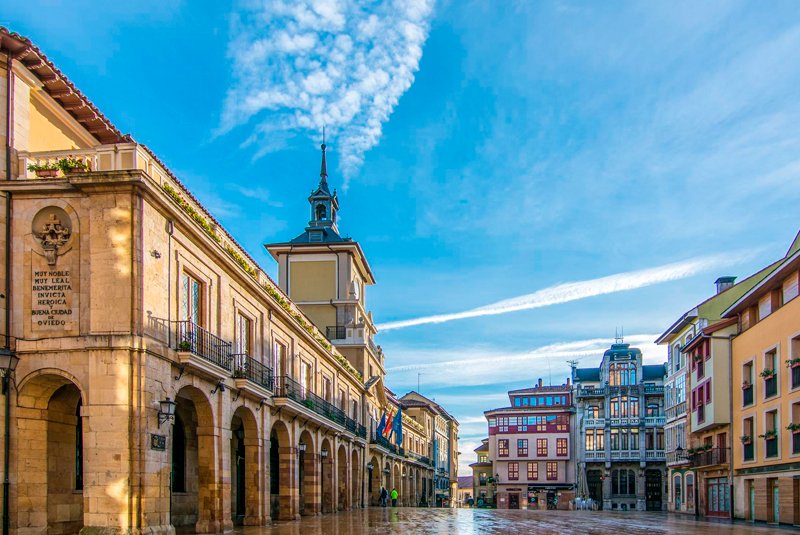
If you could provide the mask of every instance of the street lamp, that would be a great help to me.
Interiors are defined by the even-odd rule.
[[[328,450],[323,450],[320,452],[320,456],[323,460],[324,459],[328,457]]]
[[[366,466],[369,471],[373,470],[374,466],[371,462],[369,464],[368,462]]]
[[[307,445],[303,442],[301,440],[298,445],[298,449],[299,453],[305,453]]]
[[[158,417],[159,427],[165,422],[169,421],[174,422],[175,418],[176,402],[167,397],[166,399],[159,402],[159,408]]]
[[[7,394],[11,375],[15,370],[19,362],[19,358],[14,351],[9,348],[0,348],[0,369],[3,373],[3,379],[2,390],[3,394]]]

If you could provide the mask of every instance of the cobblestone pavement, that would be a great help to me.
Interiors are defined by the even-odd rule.
[[[307,518],[292,522],[278,522],[268,528],[241,528],[237,531],[243,535],[323,535],[448,534],[482,535],[487,534],[564,534],[568,533],[633,535],[682,534],[744,535],[774,533],[800,533],[800,531],[738,522],[696,520],[692,517],[663,513],[623,512],[493,510],[477,509],[373,508]]]

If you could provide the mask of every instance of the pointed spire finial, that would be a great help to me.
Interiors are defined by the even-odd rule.
[[[323,125],[323,140],[321,146],[322,153],[321,170],[320,172],[321,182],[326,182],[327,174],[326,155],[325,132],[325,125]]]

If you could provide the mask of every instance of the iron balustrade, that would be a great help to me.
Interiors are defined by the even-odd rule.
[[[242,353],[232,355],[233,365],[233,377],[244,378],[249,381],[270,390],[274,389],[274,382],[273,373],[271,369],[255,359],[246,354]]]
[[[577,397],[581,398],[584,397],[603,397],[606,393],[606,389],[602,387],[597,388],[579,388],[577,392]]]
[[[769,458],[770,457],[777,457],[778,453],[778,441],[777,437],[775,438],[765,439],[766,445],[766,452],[765,456]]]
[[[743,405],[746,406],[752,405],[754,400],[753,389],[751,385],[750,387],[743,389]]]
[[[663,395],[664,393],[664,386],[652,385],[645,385],[644,388],[644,393],[646,394],[650,394]]]
[[[800,365],[793,365],[791,368],[791,378],[792,388],[800,387]]]
[[[800,453],[800,432],[796,431],[792,433],[792,454],[796,454]]]
[[[745,461],[754,460],[754,446],[752,440],[743,444],[743,458]]]
[[[691,457],[691,467],[699,467],[723,464],[728,463],[729,453],[729,448],[712,448],[708,450],[700,452],[695,452]]]
[[[431,465],[433,464],[431,460],[427,457],[417,453],[413,452],[407,451],[405,455],[410,458],[418,461],[422,463],[427,465]]]
[[[216,365],[228,370],[232,370],[232,344],[218,337],[191,321],[176,321],[177,339],[175,348],[179,351],[188,351]]]
[[[338,340],[346,338],[346,326],[326,326],[326,337],[330,340]]]
[[[666,463],[671,464],[684,463],[689,461],[689,457],[685,451],[671,451],[666,453]]]
[[[375,432],[371,432],[370,443],[376,444],[393,453],[404,455],[405,451],[404,448],[393,443],[381,435]]]
[[[774,375],[769,378],[765,379],[764,383],[765,385],[765,397],[769,397],[777,395],[777,377]]]
[[[366,428],[345,414],[344,411],[310,391],[311,390],[294,380],[288,376],[277,376],[276,381],[274,397],[279,398],[287,398],[297,402],[312,411],[343,427],[355,435],[366,438]]]

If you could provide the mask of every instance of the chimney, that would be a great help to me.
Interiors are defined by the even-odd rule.
[[[566,381],[566,386],[569,387],[571,383],[571,382],[570,378],[567,378]]]
[[[539,378],[538,381],[538,387],[542,387],[543,383],[542,378]]]
[[[719,294],[724,291],[734,286],[736,278],[735,276],[724,276],[719,278],[715,281],[716,289],[716,293]]]

